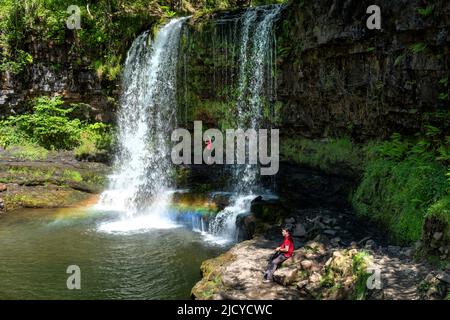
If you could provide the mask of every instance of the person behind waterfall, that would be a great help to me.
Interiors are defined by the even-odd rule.
[[[292,257],[294,249],[294,244],[292,236],[291,237],[292,231],[292,227],[288,226],[282,227],[282,234],[284,239],[281,245],[275,249],[275,253],[270,259],[270,261],[264,274],[263,282],[273,282],[273,275],[275,271],[283,262]]]

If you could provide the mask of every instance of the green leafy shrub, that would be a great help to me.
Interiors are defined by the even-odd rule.
[[[364,300],[367,295],[367,281],[371,274],[367,271],[372,258],[366,251],[361,251],[354,255],[352,259],[352,271],[356,278],[354,291],[353,298],[357,300]]]
[[[76,157],[80,159],[84,159],[97,154],[103,151],[111,151],[113,143],[113,136],[111,126],[103,123],[95,123],[85,127],[80,134],[80,142],[79,146],[75,148],[74,152]]]
[[[391,140],[376,144],[366,151],[370,154],[366,163],[362,180],[352,197],[353,205],[359,215],[381,224],[390,232],[394,240],[402,244],[409,244],[420,239],[425,216],[428,209],[448,193],[448,183],[446,179],[447,168],[444,162],[438,161],[443,157],[438,157],[436,149],[443,148],[443,144],[437,148],[438,143],[436,139],[440,134],[440,129],[426,125],[425,136],[415,141],[404,139],[398,134],[394,134]]]
[[[35,100],[35,104],[33,108],[33,113],[9,118],[10,122],[19,130],[23,132],[30,137],[32,141],[48,149],[65,149],[69,150],[74,148],[78,143],[81,126],[81,121],[78,119],[69,120],[67,116],[73,109],[62,109],[63,101],[58,97],[51,98],[45,97],[40,97]]]
[[[431,15],[434,9],[434,7],[433,5],[429,5],[426,7],[422,8],[418,8],[417,11],[420,15],[425,17]]]
[[[8,148],[9,146],[16,145],[23,145],[29,143],[30,137],[19,129],[12,125],[12,120],[4,120],[0,122],[0,147],[4,148]]]
[[[64,102],[58,97],[53,98],[41,97],[34,100],[33,112],[31,113],[10,117],[6,120],[0,121],[0,146],[9,150],[12,155],[23,158],[32,159],[43,159],[47,157],[47,150],[74,150],[77,156],[90,155],[105,151],[110,151],[113,144],[112,131],[111,126],[103,123],[87,123],[74,118],[72,114],[77,107],[75,106],[69,108],[64,106]]]
[[[353,204],[359,215],[374,221],[381,222],[392,234],[394,239],[401,243],[410,243],[420,238],[425,213],[428,207],[434,203],[446,193],[447,183],[445,179],[443,166],[431,161],[408,158],[398,163],[392,160],[378,159],[371,162],[367,165],[362,181],[357,189],[353,198]]]

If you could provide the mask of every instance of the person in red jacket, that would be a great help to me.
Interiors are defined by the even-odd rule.
[[[283,242],[280,246],[275,249],[275,254],[271,258],[271,260],[264,274],[263,282],[273,282],[273,274],[278,267],[285,261],[291,257],[292,257],[294,249],[294,244],[293,239],[291,235],[293,229],[289,226],[282,227],[282,234],[284,238]]]

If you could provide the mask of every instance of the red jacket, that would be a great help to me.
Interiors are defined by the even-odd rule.
[[[288,252],[283,253],[285,257],[289,258],[290,257],[293,255],[294,248],[294,244],[293,239],[291,236],[286,236],[288,237],[285,237],[283,242],[280,247],[283,249],[287,246],[288,246]]]

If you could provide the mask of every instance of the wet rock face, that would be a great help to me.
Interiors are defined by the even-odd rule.
[[[42,95],[61,95],[69,103],[83,102],[89,105],[88,112],[85,118],[92,120],[109,122],[114,121],[114,113],[116,109],[116,102],[108,97],[108,90],[116,85],[112,82],[107,83],[99,78],[91,66],[91,62],[87,56],[80,57],[70,51],[72,41],[68,38],[64,44],[55,44],[51,42],[34,41],[30,43],[28,48],[24,48],[33,56],[33,63],[22,72],[16,75],[6,72],[0,72],[1,85],[0,90],[0,115],[4,116],[26,112],[26,107],[24,103],[27,99]]]
[[[368,30],[366,26],[367,17],[366,10],[372,1],[341,0],[300,1],[294,1],[279,24],[278,37],[280,68],[277,97],[282,104],[282,127],[285,133],[298,134],[309,137],[321,137],[348,134],[360,140],[388,135],[393,132],[414,133],[419,128],[421,116],[426,112],[444,108],[448,101],[440,101],[438,97],[440,92],[448,93],[448,86],[439,85],[439,80],[448,76],[450,37],[448,32],[450,23],[448,16],[450,5],[449,1],[433,1],[433,12],[428,15],[420,14],[417,9],[426,7],[423,1],[378,1],[377,5],[381,7],[382,30]]]

